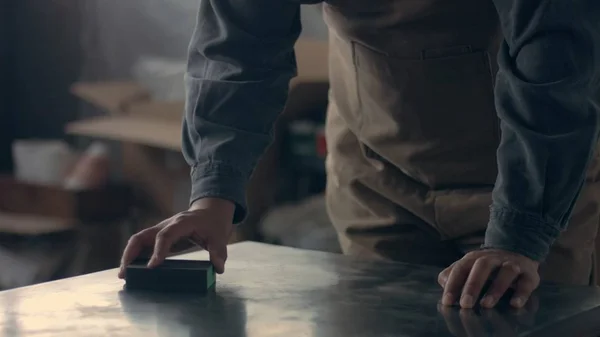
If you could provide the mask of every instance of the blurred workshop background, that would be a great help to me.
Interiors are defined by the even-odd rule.
[[[198,0],[163,1],[159,0],[10,0],[0,2],[0,271],[0,290],[8,289],[116,267],[126,240],[133,233],[188,207],[189,169],[179,150],[184,89],[182,80],[188,43],[196,19]],[[338,243],[325,211],[323,196],[325,143],[322,126],[327,102],[327,32],[319,6],[305,6],[303,10],[304,32],[296,47],[300,75],[293,81],[288,104],[277,124],[274,143],[264,155],[253,177],[248,194],[250,215],[231,241],[253,240],[309,249],[338,252]]]

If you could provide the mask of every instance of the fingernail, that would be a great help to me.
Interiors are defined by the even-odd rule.
[[[151,268],[152,267],[153,267],[156,262],[156,258],[154,257],[152,257],[149,261],[147,265],[147,267]]]
[[[447,306],[455,304],[454,303],[454,298],[453,294],[449,293],[445,293],[442,299],[442,304]]]
[[[224,263],[218,263],[215,267],[215,272],[219,273],[220,274],[224,273]]]
[[[494,297],[487,295],[482,299],[481,304],[483,307],[490,308],[495,304],[495,300]]]
[[[460,302],[463,307],[467,308],[471,308],[473,305],[473,297],[470,295],[463,295]]]
[[[518,297],[513,299],[512,298],[511,304],[515,307],[520,308],[523,304],[524,300],[522,298]]]

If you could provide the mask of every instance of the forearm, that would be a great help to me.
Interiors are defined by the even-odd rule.
[[[183,124],[183,155],[192,167],[192,189],[191,202],[206,197],[226,199],[236,204],[234,223],[241,221],[246,211],[245,188],[257,161],[271,141],[271,130],[277,116],[283,109],[287,98],[289,81],[297,73],[293,47],[300,32],[299,5],[284,1],[272,0],[202,0],[200,4],[198,22],[190,45],[188,67],[186,78],[187,91],[185,116]]]
[[[599,7],[591,4],[588,8],[570,1],[524,0],[494,0],[500,15],[506,40],[499,55],[499,71],[496,84],[496,105],[501,124],[502,137],[498,152],[498,178],[494,189],[490,220],[484,246],[512,250],[537,260],[544,259],[552,243],[566,227],[585,178],[586,170],[598,137],[598,109],[592,100],[595,94],[593,84],[597,75],[594,51],[598,40],[590,22],[597,21],[587,10]]]

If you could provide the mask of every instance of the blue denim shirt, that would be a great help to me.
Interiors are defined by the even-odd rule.
[[[599,29],[591,26],[598,16],[598,0],[580,0],[576,6],[572,0],[494,0],[506,38],[500,54],[496,89],[496,106],[501,121],[502,137],[498,152],[498,176],[494,191],[490,218],[484,246],[511,250],[540,261],[546,256],[552,243],[567,225],[574,203],[579,195],[598,134],[598,107],[592,100],[597,67],[593,62],[598,40],[592,34]],[[186,75],[187,97],[185,117],[183,125],[183,154],[192,168],[192,201],[205,197],[219,197],[236,203],[235,222],[240,222],[246,215],[245,189],[251,174],[259,158],[271,141],[271,129],[287,98],[289,80],[297,74],[293,47],[301,31],[299,3],[315,3],[321,1],[285,0],[202,0],[200,7],[197,26],[190,44],[188,70]]]

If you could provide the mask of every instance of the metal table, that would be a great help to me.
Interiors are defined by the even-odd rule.
[[[218,277],[216,290],[206,295],[183,295],[127,292],[113,270],[8,291],[0,292],[0,336],[120,336],[137,337],[165,336],[300,337],[335,337],[358,336],[364,337],[463,336],[598,336],[600,331],[600,290],[595,288],[542,285],[528,308],[516,312],[506,308],[478,311],[439,307],[438,302],[442,291],[436,283],[437,268],[351,259],[340,255],[251,243],[242,243],[230,246],[230,257],[225,274]],[[194,252],[177,258],[203,259],[207,257],[204,252]]]

